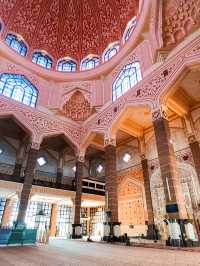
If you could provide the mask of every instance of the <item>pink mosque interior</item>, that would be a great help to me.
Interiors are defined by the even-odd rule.
[[[200,238],[200,40],[200,0],[84,0],[80,1],[68,0],[1,0],[0,5],[0,219],[1,231],[14,227],[38,228],[37,240],[43,242],[45,237],[81,238],[88,235],[96,239],[107,239],[121,240],[125,234],[134,239],[139,237],[166,242],[167,245],[178,245],[189,242],[198,245]]]

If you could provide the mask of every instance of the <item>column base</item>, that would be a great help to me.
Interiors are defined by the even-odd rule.
[[[82,225],[80,224],[72,224],[72,233],[71,238],[74,239],[81,239],[82,237]]]
[[[160,239],[160,236],[158,231],[155,225],[156,224],[148,224],[147,227],[148,225],[147,232],[147,236],[146,238],[150,240],[155,240],[155,241]]]
[[[104,225],[103,239],[102,237],[103,242],[104,241],[109,241],[110,237],[110,225],[108,223],[104,222],[103,226]]]
[[[109,223],[104,223],[104,235],[103,240],[109,242],[120,242],[122,238],[121,236],[120,229],[120,224],[122,223],[118,222],[107,222]]]
[[[182,229],[183,220],[172,219],[168,219],[166,223],[168,224],[168,228],[169,234],[168,240],[166,241],[166,245],[169,246],[175,246],[177,247],[184,246],[184,240],[183,235],[184,233]]]
[[[25,222],[17,221],[16,221],[14,225],[13,224],[14,229],[19,230],[25,230],[26,229],[26,225]]]

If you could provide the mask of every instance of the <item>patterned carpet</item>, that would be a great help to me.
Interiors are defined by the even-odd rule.
[[[198,252],[179,251],[171,250],[164,250],[147,248],[137,247],[131,247],[115,245],[82,242],[80,241],[55,240],[49,245],[41,245],[34,247],[12,247],[0,248],[0,266],[103,266],[169,266],[200,266],[200,253]]]

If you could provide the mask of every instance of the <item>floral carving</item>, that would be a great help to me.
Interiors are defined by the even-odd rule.
[[[90,53],[101,54],[108,44],[121,39],[127,23],[134,16],[138,13],[139,0],[84,0],[80,1],[64,0],[26,0],[22,1],[12,0],[6,1],[2,0],[0,3],[0,16],[3,20],[5,27],[5,34],[9,31],[15,32],[21,35],[27,42],[31,51],[38,49],[46,50],[53,58],[58,59],[66,56],[70,56],[79,61]]]
[[[164,4],[164,15],[163,30],[163,34],[164,46],[168,46],[177,44],[179,42],[186,36],[191,32],[198,28],[200,25],[200,0],[168,0],[163,2]]]
[[[0,115],[14,115],[20,122],[23,126],[29,130],[32,136],[33,143],[40,143],[43,137],[54,134],[66,134],[74,145],[80,146],[81,127],[67,123],[59,119],[52,118],[52,117],[41,112],[35,109],[27,107],[18,103],[14,101],[1,96],[0,101]],[[12,105],[11,102],[9,102],[12,101]]]
[[[86,99],[85,98],[82,92],[78,91],[77,91],[73,93],[71,97],[65,104],[62,111],[68,118],[70,118],[75,121],[84,121],[91,115],[95,112],[95,108],[91,106],[88,100]]]

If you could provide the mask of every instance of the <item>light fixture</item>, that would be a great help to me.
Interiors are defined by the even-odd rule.
[[[131,157],[132,156],[128,153],[125,153],[123,157],[123,161],[127,163],[130,161]]]
[[[97,172],[100,173],[102,172],[103,168],[103,167],[100,163],[97,168]]]
[[[4,153],[3,152],[3,149],[1,147],[0,149],[0,154]]]
[[[39,165],[39,166],[43,166],[47,163],[44,157],[39,157],[37,160],[37,161]]]
[[[76,171],[76,166],[75,166],[72,168],[75,173]]]

